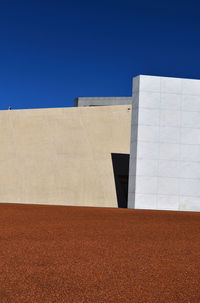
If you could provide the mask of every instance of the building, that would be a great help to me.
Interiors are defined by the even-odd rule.
[[[195,80],[146,76],[139,76],[133,79],[133,97],[93,98],[76,98],[73,108],[36,109],[0,111],[0,138],[1,142],[0,157],[0,202],[52,204],[82,206],[115,207],[123,207],[149,209],[189,210],[200,211],[200,80]]]
[[[1,144],[0,153],[0,202],[21,203],[32,203],[65,205],[115,207],[127,205],[128,183],[128,170],[130,147],[131,105],[118,105],[116,106],[109,106],[42,109],[32,109],[0,111],[0,140]],[[118,186],[118,192],[116,192],[116,182]]]
[[[129,191],[128,208],[135,208],[181,210],[187,210],[200,211],[200,80],[183,79],[162,77],[138,76],[133,80],[133,105],[132,114],[131,137],[130,167],[129,176]]]

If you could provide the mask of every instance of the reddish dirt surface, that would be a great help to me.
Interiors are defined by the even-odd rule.
[[[191,302],[200,303],[200,213],[194,213],[113,209],[51,206],[0,204],[0,303],[77,303],[98,302],[105,303],[109,302],[152,303],[176,302],[187,303]]]

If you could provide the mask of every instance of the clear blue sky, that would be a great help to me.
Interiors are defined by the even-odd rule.
[[[14,108],[60,107],[72,106],[74,98],[80,96],[126,96],[131,95],[132,81],[133,76],[140,74],[194,78],[200,78],[200,6],[199,1],[165,1],[133,1],[103,0],[99,1],[37,0],[0,0],[0,109],[7,109],[10,104]]]

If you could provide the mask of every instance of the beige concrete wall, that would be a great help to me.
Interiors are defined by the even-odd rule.
[[[130,143],[130,137],[131,115],[130,105],[117,106],[77,108],[38,109],[22,110],[0,111],[0,202],[23,203],[38,203],[45,204],[101,206],[106,207],[117,207],[117,203],[111,157],[111,153],[129,153]]]

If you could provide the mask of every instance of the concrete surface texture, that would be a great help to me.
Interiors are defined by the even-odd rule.
[[[199,264],[200,256],[200,213],[156,211],[100,208],[51,206],[43,205],[22,205],[0,204],[0,303],[7,303],[161,303],[200,303],[200,268]]]
[[[74,106],[78,107],[87,106],[104,106],[121,105],[131,105],[132,103],[132,97],[79,97],[74,100]]]
[[[166,209],[173,210],[191,210],[200,211],[200,80],[195,80],[161,77],[139,76],[134,79],[133,86],[133,99],[131,143],[128,208]]]
[[[131,114],[130,106],[125,105],[121,106],[98,107],[78,108],[37,109],[23,110],[0,111],[0,140],[1,144],[0,153],[0,202],[54,204],[117,207],[117,202],[111,155],[111,153],[129,153],[130,143],[130,136]]]

